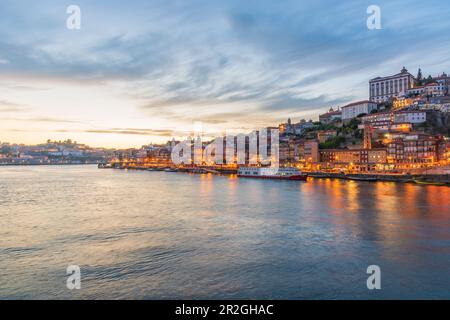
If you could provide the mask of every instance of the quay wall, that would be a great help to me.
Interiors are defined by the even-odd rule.
[[[441,183],[450,183],[450,174],[403,174],[405,175],[397,174],[365,174],[363,173],[353,174],[333,173],[315,172],[311,172],[307,175],[314,178],[326,178],[349,179],[350,177],[354,177],[364,179],[376,179],[380,181],[405,182],[411,182],[417,180],[426,182]]]

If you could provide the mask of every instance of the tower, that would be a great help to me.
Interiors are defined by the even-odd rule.
[[[364,149],[371,149],[372,147],[371,141],[372,143],[373,127],[369,124],[364,124]]]

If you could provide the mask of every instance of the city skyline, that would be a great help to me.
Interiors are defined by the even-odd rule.
[[[192,130],[194,122],[202,122],[204,132],[213,134],[227,130],[249,131],[277,123],[289,117],[315,119],[328,108],[368,98],[368,80],[377,76],[397,73],[403,65],[414,75],[420,66],[425,76],[447,72],[450,46],[445,39],[450,23],[445,18],[445,13],[429,2],[414,1],[408,7],[379,0],[382,17],[382,30],[368,30],[366,26],[366,8],[372,3],[350,1],[325,9],[329,1],[319,1],[312,4],[255,2],[200,3],[196,1],[167,3],[160,1],[126,3],[76,1],[82,12],[81,30],[67,30],[66,25],[66,7],[72,4],[64,1],[55,6],[21,1],[5,1],[0,4],[0,114],[1,118],[0,140],[14,143],[37,144],[49,139],[64,140],[70,138],[95,147],[137,147],[151,142],[162,143],[173,137],[183,137]]]

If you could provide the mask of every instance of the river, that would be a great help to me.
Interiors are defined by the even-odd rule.
[[[235,176],[225,176],[101,169],[87,165],[83,166],[42,166],[0,167],[0,298],[5,299],[268,299],[321,299],[450,298],[450,188],[386,182],[366,182],[320,179],[304,182],[242,179]],[[81,271],[81,289],[69,290],[66,286],[66,267],[77,264]],[[366,284],[368,265],[378,265],[381,271],[381,290],[368,290]]]

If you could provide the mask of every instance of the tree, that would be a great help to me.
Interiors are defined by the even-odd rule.
[[[357,126],[362,122],[358,119],[356,118],[352,118],[354,119],[351,119],[347,126],[348,127],[353,130],[355,130],[359,127]]]
[[[319,148],[322,149],[335,149],[339,147],[340,145],[346,141],[345,137],[338,136],[334,136],[329,138],[324,142],[319,144]]]
[[[425,84],[428,84],[433,82],[433,79],[431,75],[429,75],[425,81]]]
[[[421,69],[419,67],[417,76],[416,78],[418,86],[419,85],[423,84],[422,83],[423,78]]]

